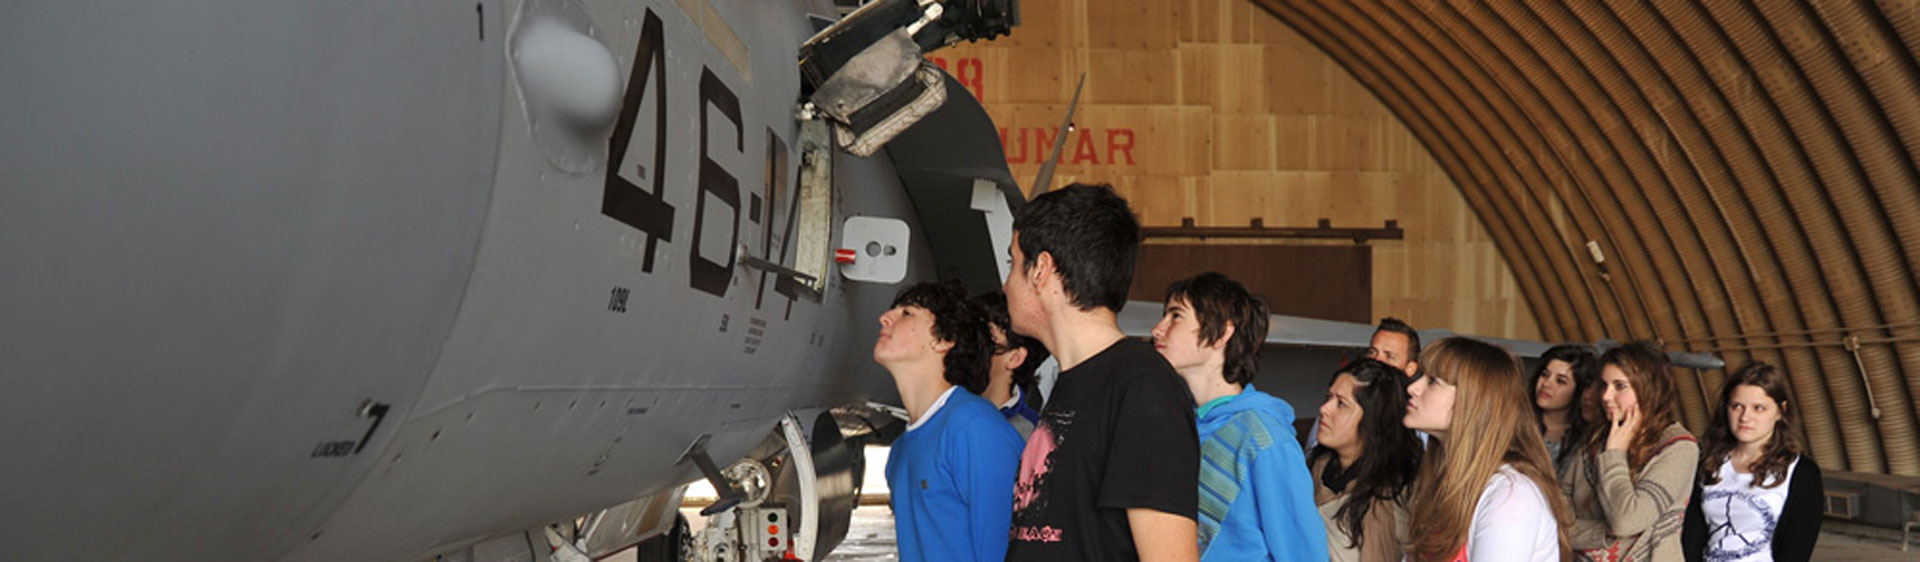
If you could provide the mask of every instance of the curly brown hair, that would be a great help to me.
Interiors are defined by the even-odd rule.
[[[1678,422],[1677,391],[1669,360],[1656,344],[1642,340],[1614,347],[1601,356],[1599,362],[1603,374],[1601,384],[1605,388],[1604,371],[1608,366],[1622,371],[1633,390],[1642,416],[1637,432],[1628,448],[1629,465],[1636,475],[1662,446],[1661,434],[1664,429]],[[1592,432],[1589,442],[1589,449],[1596,452],[1605,448],[1613,424],[1603,422],[1598,431]]]

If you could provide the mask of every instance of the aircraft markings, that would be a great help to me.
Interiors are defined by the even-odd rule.
[[[690,279],[692,287],[723,298],[737,261],[733,250],[738,244],[740,202],[738,180],[709,155],[710,124],[707,111],[716,110],[734,125],[736,151],[744,151],[744,137],[739,99],[709,68],[703,67],[699,84],[700,110],[699,131],[700,162],[694,219],[693,240],[689,245]],[[701,255],[702,241],[706,228],[708,194],[731,209],[732,223],[728,233],[732,236],[726,247],[725,265]]]
[[[739,96],[708,66],[702,65],[698,88],[699,154],[694,196],[692,239],[688,245],[688,286],[724,299],[729,287],[742,281],[735,277],[739,264],[741,215],[762,228],[758,254],[776,263],[788,262],[799,204],[796,185],[789,192],[788,143],[768,126],[767,178],[762,191],[747,193],[743,202],[739,178],[714,158],[709,141],[717,134],[723,144],[725,133],[710,130],[715,116],[733,125],[733,150],[744,153],[745,123]],[[671,242],[679,208],[667,202],[666,148],[668,144],[666,41],[663,20],[651,9],[646,10],[621,111],[613,131],[601,213],[640,232],[646,241],[641,267],[643,273],[653,273],[660,241]],[[638,184],[620,174],[637,133],[638,117],[650,98],[654,118],[652,166],[636,165]],[[805,285],[775,274],[774,292],[787,298],[785,319],[791,318],[793,300],[809,290]],[[754,302],[755,309],[764,308],[768,273],[761,271]],[[785,228],[776,228],[777,208],[784,190],[788,195]],[[622,294],[630,296],[630,290],[610,295],[610,311],[623,312]],[[715,242],[722,236],[728,237],[728,244],[704,248],[702,242]],[[777,240],[780,247],[777,258],[773,251]],[[723,316],[721,330],[725,333],[727,319]]]
[[[338,441],[329,441],[320,443],[315,446],[310,455],[311,458],[332,457],[343,457],[351,455],[357,443],[351,440],[340,440]]]
[[[661,173],[665,163],[667,99],[663,21],[649,8],[646,13],[621,114],[612,135],[606,181],[603,190],[602,213],[647,234],[646,247],[643,253],[642,271],[652,273],[658,241],[671,241],[674,222],[674,207],[664,200],[666,174]],[[654,87],[655,109],[655,136],[651,192],[619,176],[638,116],[639,107],[650,81]],[[656,73],[661,78],[657,81],[651,80]]]
[[[610,312],[623,313],[627,312],[627,306],[631,291],[624,287],[614,286],[611,292],[608,308]]]

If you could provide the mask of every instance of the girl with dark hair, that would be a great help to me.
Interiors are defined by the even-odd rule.
[[[1530,402],[1519,362],[1510,352],[1491,344],[1462,337],[1449,337],[1421,352],[1422,375],[1409,387],[1409,407],[1403,423],[1410,429],[1425,431],[1432,437],[1410,494],[1408,559],[1418,561],[1564,561],[1570,556],[1565,525],[1570,518],[1565,498],[1552,491],[1555,483],[1543,440],[1531,425]]]
[[[1695,487],[1688,507],[1682,536],[1688,561],[1808,561],[1820,533],[1824,492],[1821,470],[1804,451],[1799,435],[1792,430],[1798,419],[1797,408],[1789,400],[1788,379],[1770,364],[1755,362],[1738,369],[1724,385],[1717,410],[1702,443],[1701,485]]]
[[[1396,533],[1396,520],[1405,518],[1399,496],[1412,483],[1423,451],[1417,437],[1402,424],[1407,402],[1406,377],[1399,369],[1377,360],[1361,358],[1342,366],[1333,377],[1325,403],[1320,406],[1317,428],[1320,441],[1307,458],[1314,481],[1314,499],[1326,524],[1331,561],[1391,562],[1402,560],[1403,550]]]
[[[1529,386],[1534,392],[1534,410],[1556,473],[1563,472],[1571,452],[1579,447],[1569,445],[1583,443],[1591,430],[1590,421],[1583,415],[1580,398],[1594,385],[1597,377],[1593,370],[1594,355],[1586,345],[1569,344],[1552,347],[1542,354]]]
[[[1613,348],[1601,356],[1602,404],[1609,422],[1595,432],[1561,477],[1572,501],[1576,518],[1571,535],[1574,547],[1592,560],[1677,562],[1683,559],[1679,535],[1683,514],[1699,458],[1699,448],[1693,436],[1679,424],[1674,380],[1665,354],[1650,342],[1636,342]]]

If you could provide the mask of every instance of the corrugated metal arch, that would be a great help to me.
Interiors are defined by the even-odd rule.
[[[1736,365],[1749,359],[1773,362],[1790,372],[1812,454],[1824,467],[1920,476],[1920,292],[1914,267],[1920,264],[1920,105],[1920,3],[1906,1],[1716,2],[1626,0],[1613,2],[1252,0],[1314,42],[1380,98],[1444,166],[1501,249],[1547,338],[1571,340],[1654,338],[1673,349],[1714,352]],[[1725,374],[1682,372],[1683,420],[1701,430]],[[1586,256],[1587,241],[1599,243],[1609,259],[1605,270]]]

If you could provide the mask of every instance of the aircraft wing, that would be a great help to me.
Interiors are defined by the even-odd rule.
[[[1265,342],[1269,345],[1303,346],[1339,348],[1367,348],[1374,326],[1364,324],[1282,315],[1271,315],[1269,319],[1269,332]],[[1148,301],[1130,301],[1118,318],[1122,331],[1131,336],[1150,337],[1152,328],[1162,315],[1163,303]]]
[[[1270,315],[1266,345],[1365,349],[1369,344],[1375,325],[1282,315]],[[1458,333],[1443,329],[1429,329],[1419,331],[1422,342],[1433,342],[1451,336],[1462,335],[1503,346],[1523,358],[1536,359],[1556,343],[1491,337]],[[1136,337],[1151,337],[1152,326],[1158,321],[1163,307],[1162,303],[1135,300],[1129,302],[1119,317],[1119,325],[1125,334]],[[1724,368],[1724,361],[1710,354],[1668,351],[1669,358],[1675,366],[1704,369]],[[1610,347],[1616,343],[1604,340],[1595,346],[1601,349]]]
[[[1269,317],[1269,330],[1265,341],[1267,345],[1365,349],[1369,345],[1375,326],[1367,324],[1275,314]],[[1128,336],[1151,337],[1151,330],[1160,317],[1164,306],[1158,302],[1134,300],[1129,302],[1119,317],[1119,326]],[[1536,342],[1482,338],[1508,346],[1517,353],[1535,358],[1549,346]],[[1422,341],[1432,341],[1455,334],[1444,330],[1427,330],[1421,332]],[[1510,343],[1524,345],[1514,348]]]

